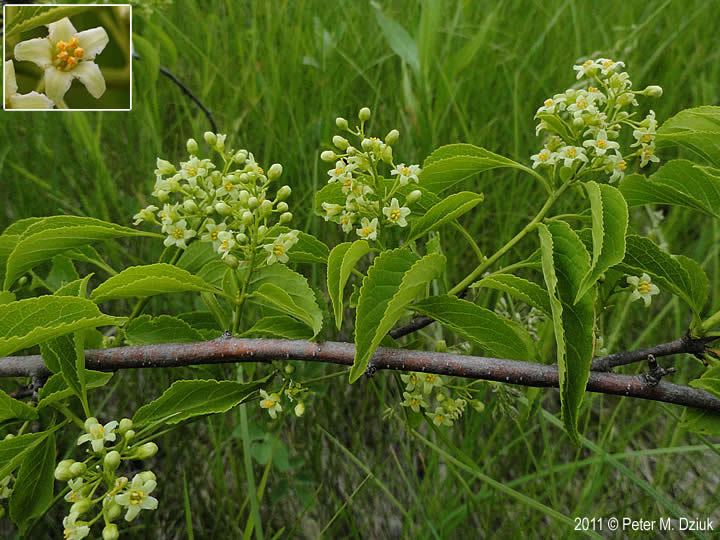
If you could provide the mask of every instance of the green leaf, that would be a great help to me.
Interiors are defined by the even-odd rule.
[[[5,39],[12,37],[24,32],[58,21],[63,18],[70,17],[87,10],[91,6],[82,6],[61,5],[59,6],[23,6],[17,7],[10,22],[7,27]]]
[[[62,335],[85,329],[120,324],[124,319],[103,314],[93,302],[82,298],[52,296],[48,295],[19,301],[4,305],[0,311],[0,357],[5,356]]]
[[[683,427],[687,429],[701,434],[713,436],[720,435],[720,414],[709,411],[704,411],[688,408],[685,412],[683,420]],[[707,391],[720,399],[720,366],[715,366],[705,371],[700,378],[690,381],[689,385],[695,388]]]
[[[56,296],[77,296],[85,299],[87,296],[88,283],[94,274],[89,274],[83,278],[73,281],[57,289],[53,294]]]
[[[34,519],[44,514],[51,505],[53,498],[55,460],[56,456],[55,437],[51,434],[29,450],[20,468],[15,484],[9,507],[12,520],[18,525],[21,531],[25,531]]]
[[[312,235],[298,230],[298,242],[289,249],[287,254],[291,262],[298,263],[317,263],[326,264],[329,253],[329,247]],[[269,232],[265,243],[270,243],[281,234],[291,232],[290,228],[283,226],[275,226]]]
[[[338,182],[336,182],[327,184],[317,191],[316,191],[314,199],[314,210],[315,214],[323,218],[326,214],[321,203],[338,204],[344,207],[347,197],[342,191],[342,185]]]
[[[685,207],[702,212],[716,218],[720,218],[720,170],[699,166],[690,161],[684,160],[673,160],[660,167],[655,173],[648,177],[637,174],[626,176],[620,185],[620,190],[630,206],[638,206],[648,204],[654,204],[673,205]]]
[[[9,303],[13,302],[17,299],[16,298],[15,294],[9,291],[0,291],[0,305],[8,304]]]
[[[114,299],[137,297],[147,297],[162,294],[186,292],[203,292],[220,293],[221,291],[208,283],[201,278],[173,265],[162,263],[150,264],[152,265],[130,267],[110,278],[95,289],[91,295],[91,299],[98,303]]]
[[[214,250],[211,242],[192,242],[183,252],[178,261],[176,266],[185,270],[193,274],[200,274],[200,271],[209,263],[220,262],[227,270],[227,266],[221,261],[219,256]]]
[[[566,141],[574,141],[575,135],[572,130],[558,115],[547,113],[538,113],[535,118],[545,123],[549,130],[557,134]]]
[[[37,265],[66,251],[98,241],[117,238],[128,237],[158,236],[152,233],[143,232],[90,218],[71,216],[55,216],[42,219],[31,224],[24,232],[7,259],[6,273],[3,287],[7,290],[17,278]]]
[[[40,390],[39,395],[38,409],[42,409],[54,403],[61,402],[74,396],[76,394],[68,386],[61,372],[51,376]],[[84,373],[87,389],[93,389],[103,387],[110,381],[114,374],[111,372],[102,372],[86,369]]]
[[[527,332],[518,324],[501,317],[492,311],[465,300],[460,299],[454,296],[445,295],[431,297],[413,305],[413,310],[433,318],[455,333],[478,344],[486,354],[503,358],[508,358],[522,360],[529,360],[535,357],[535,349],[532,339]]]
[[[130,322],[125,330],[126,336],[126,342],[130,345],[147,345],[165,343],[187,343],[203,341],[203,336],[186,322],[175,317],[164,315],[153,317],[149,315],[142,315],[134,319]]]
[[[415,220],[409,235],[408,241],[412,241],[445,224],[458,218],[471,210],[483,201],[484,195],[470,192],[460,192],[449,196],[436,204],[422,216]]]
[[[462,181],[482,172],[497,168],[512,168],[526,170],[524,166],[514,161],[479,147],[467,144],[454,144],[441,147],[434,151],[425,161],[420,177],[421,185],[426,189],[435,193],[439,193]]]
[[[79,275],[72,261],[69,257],[62,255],[53,257],[50,271],[45,279],[45,283],[49,286],[51,291],[55,291],[73,281],[79,279]]]
[[[44,363],[52,372],[61,372],[68,386],[80,400],[85,412],[89,411],[86,391],[85,368],[85,360],[83,338],[81,333],[77,332],[73,334],[67,334],[47,341],[40,346]]]
[[[379,6],[375,4],[375,15],[383,35],[387,41],[390,48],[406,63],[411,67],[416,74],[420,71],[420,64],[417,44],[404,27],[383,13]]]
[[[709,285],[708,278],[700,266],[694,261],[685,257],[671,255],[665,252],[654,242],[648,238],[630,234],[626,239],[626,254],[624,260],[614,268],[629,275],[640,275],[645,271],[660,288],[668,290],[685,301],[692,309],[698,315],[707,301]]]
[[[356,355],[350,373],[350,383],[354,382],[363,375],[373,354],[385,336],[402,316],[407,306],[426,290],[429,283],[443,273],[446,258],[440,254],[430,254],[419,259],[406,248],[401,248],[384,252],[376,258],[362,284],[356,315],[355,343],[356,347]]]
[[[619,190],[607,184],[601,184],[591,181],[584,184],[591,204],[593,249],[591,266],[588,272],[584,275],[576,295],[575,302],[576,304],[608,269],[622,261],[625,254],[625,238],[628,226],[629,213],[625,199]]]
[[[37,418],[37,412],[35,408],[21,401],[14,399],[0,389],[0,422],[13,419],[22,420],[33,420]]]
[[[550,300],[547,291],[537,284],[523,278],[510,274],[494,274],[474,283],[470,288],[489,288],[502,291],[550,316],[551,312]]]
[[[226,412],[242,402],[267,383],[267,378],[249,383],[241,383],[233,381],[199,380],[186,380],[176,381],[160,397],[137,410],[132,420],[134,425],[139,427],[166,424],[174,425],[194,417]]]
[[[25,459],[29,451],[31,450],[48,436],[50,432],[38,432],[36,433],[30,433],[0,440],[0,479],[4,478],[15,470]]]
[[[259,269],[254,272],[250,281],[249,292],[253,294],[248,299],[264,308],[268,305],[264,302],[270,302],[272,307],[297,319],[308,325],[313,331],[313,336],[317,335],[322,327],[322,313],[316,301],[315,295],[305,277],[281,264],[273,264]],[[262,289],[260,296],[254,296]]]
[[[360,259],[370,252],[371,248],[367,241],[363,240],[358,240],[354,242],[348,242],[339,244],[331,251],[327,260],[327,286],[330,299],[332,304],[337,328],[340,329],[342,324],[344,307],[343,302],[343,296],[345,287],[353,270]]]
[[[548,224],[538,224],[541,248],[542,268],[549,295],[556,342],[562,417],[567,431],[573,440],[578,440],[578,416],[585,394],[594,348],[594,305],[596,293],[594,289],[575,302],[582,279],[590,269],[590,257],[582,242],[574,231],[564,222],[559,221]]]
[[[685,148],[717,167],[720,167],[720,106],[703,106],[696,108],[683,110],[673,117],[664,122],[657,132],[656,142],[660,148],[672,145],[677,145]]]
[[[301,339],[305,340],[313,337],[313,334],[307,325],[291,317],[282,315],[275,316],[267,316],[260,319],[248,330],[243,333],[243,337],[255,336],[260,337],[272,336],[285,339]]]
[[[16,235],[4,233],[0,238],[0,281],[4,281],[5,273],[7,264],[7,260],[17,244],[20,238],[20,235]]]

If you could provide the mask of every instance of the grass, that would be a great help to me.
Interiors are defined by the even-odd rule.
[[[135,29],[152,48],[135,41],[144,59],[135,63],[135,101],[132,113],[6,114],[0,124],[0,228],[21,217],[68,212],[128,223],[151,189],[155,157],[181,158],[185,139],[208,130],[207,119],[167,80],[157,75],[157,62],[171,68],[213,111],[222,129],[266,163],[280,161],[293,188],[292,207],[298,223],[333,246],[342,237],[310,213],[312,195],[327,177],[317,149],[329,142],[337,115],[350,117],[362,106],[371,106],[379,135],[397,126],[402,135],[397,152],[406,162],[419,162],[438,144],[469,141],[525,162],[538,146],[532,116],[544,98],[573,84],[572,64],[585,55],[605,55],[625,61],[637,87],[659,83],[666,94],[652,106],[661,120],[686,107],[720,102],[719,6],[712,2],[496,2],[386,1],[383,20],[369,2],[194,2],[178,0],[135,22]],[[349,388],[343,377],[314,385],[317,395],[302,420],[285,417],[273,426],[251,405],[246,409],[247,426],[237,413],[200,422],[164,437],[154,470],[158,473],[160,509],[135,523],[133,538],[239,538],[258,534],[250,525],[257,499],[265,537],[389,538],[560,537],[575,535],[569,522],[576,516],[656,518],[670,516],[720,517],[717,505],[719,448],[679,429],[678,410],[652,403],[592,395],[585,406],[583,445],[574,447],[557,423],[558,396],[546,391],[531,412],[524,409],[523,397],[491,384],[474,385],[487,410],[468,414],[456,427],[441,431],[406,423],[396,377],[384,374]],[[516,232],[543,200],[538,185],[518,172],[489,173],[463,187],[485,192],[485,202],[464,222],[485,253],[492,253]],[[689,321],[686,309],[665,295],[648,311],[632,304],[624,318],[620,307],[602,319],[604,329],[620,328],[610,341],[614,351],[679,337]],[[711,307],[720,308],[719,225],[697,214],[673,210],[655,231],[673,250],[702,260],[713,285]],[[126,415],[181,376],[236,377],[229,367],[120,374],[107,394],[94,396],[94,404],[107,418]],[[467,273],[467,249],[449,229],[442,239],[457,281]],[[159,255],[159,245],[144,241],[111,255],[117,267]],[[700,372],[696,363],[679,358],[679,383]],[[300,380],[319,377],[332,370],[314,366],[297,366]],[[38,539],[59,522],[60,508],[34,529]],[[254,459],[254,489],[248,490],[245,447]],[[649,218],[642,210],[633,214],[633,226],[645,233]],[[308,278],[322,288],[322,271],[307,269]],[[535,246],[526,239],[514,254],[526,253]],[[400,22],[410,35],[404,40],[391,21]],[[440,338],[439,328],[429,327],[426,338]],[[396,31],[390,44],[383,35],[383,27]],[[521,412],[508,415],[507,402]],[[155,308],[182,310],[178,304]]]

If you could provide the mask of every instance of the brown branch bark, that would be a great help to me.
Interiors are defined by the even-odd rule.
[[[315,343],[307,341],[220,338],[212,341],[188,344],[167,344],[86,351],[86,366],[91,369],[110,371],[132,368],[154,368],[241,362],[270,362],[274,360],[301,360],[351,366],[354,360],[355,350],[353,344],[336,342]],[[382,369],[425,372],[535,387],[559,387],[557,367],[522,361],[386,348],[379,348],[372,359],[369,372]],[[591,372],[587,387],[587,391],[658,401],[720,413],[720,399],[705,391],[662,381],[656,384],[645,376],[622,375],[613,373]],[[49,374],[40,356],[0,358],[0,377],[43,376]]]

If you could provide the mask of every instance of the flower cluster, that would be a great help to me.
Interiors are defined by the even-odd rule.
[[[48,24],[48,36],[19,42],[14,49],[15,60],[33,62],[43,70],[43,81],[46,95],[35,92],[23,95],[18,93],[13,60],[5,61],[5,108],[28,109],[49,109],[56,105],[64,107],[63,100],[74,79],[79,80],[96,100],[103,95],[106,89],[105,80],[98,65],[92,60],[104,50],[110,39],[104,27],[98,27],[78,32],[67,17],[58,21]]]
[[[362,239],[376,241],[382,227],[407,227],[407,217],[411,214],[411,206],[421,198],[421,190],[411,189],[412,184],[419,184],[420,166],[395,162],[392,147],[399,140],[399,131],[392,129],[383,140],[369,135],[366,131],[366,124],[372,114],[369,108],[362,108],[357,115],[361,124],[352,129],[345,118],[336,118],[336,126],[357,141],[355,145],[341,135],[334,136],[332,140],[335,149],[322,152],[321,159],[336,165],[328,172],[329,177],[328,183],[338,185],[339,200],[321,202],[324,219],[339,224],[345,233],[355,232]]]
[[[637,158],[641,168],[660,159],[655,154],[655,138],[657,123],[653,110],[641,120],[636,119],[638,103],[636,97],[640,95],[652,97],[662,96],[662,89],[658,86],[649,86],[640,91],[632,90],[632,83],[627,72],[623,71],[624,63],[609,59],[601,58],[596,60],[588,60],[574,67],[579,85],[547,99],[537,111],[536,117],[539,121],[536,130],[537,134],[544,132],[547,136],[544,146],[537,154],[531,156],[533,167],[556,167],[570,169],[569,174],[578,177],[584,174],[609,175],[611,182],[621,180],[631,159]],[[628,148],[623,149],[618,141],[624,126],[631,130],[635,142]]]
[[[104,524],[102,539],[113,540],[119,537],[118,527],[114,522],[124,515],[125,522],[133,521],[142,510],[156,510],[159,501],[151,495],[157,484],[155,474],[148,470],[135,474],[131,480],[117,473],[122,461],[136,461],[149,459],[158,452],[157,444],[150,441],[133,444],[136,434],[131,420],[112,421],[102,425],[95,417],[86,419],[84,426],[85,433],[78,438],[77,445],[89,444],[88,458],[81,462],[66,458],[58,464],[54,473],[56,480],[67,483],[69,490],[64,499],[71,505],[68,514],[63,521],[65,539],[78,540],[89,536],[92,525],[101,520]]]
[[[158,225],[166,236],[165,246],[184,249],[195,239],[212,244],[213,248],[230,267],[237,267],[241,259],[254,264],[288,263],[288,252],[298,241],[299,231],[284,228],[293,218],[285,201],[291,193],[291,188],[286,185],[279,188],[272,198],[269,193],[271,184],[280,178],[283,170],[281,164],[274,164],[266,172],[256,161],[253,154],[244,149],[236,150],[226,147],[226,135],[206,132],[203,139],[222,160],[222,166],[218,168],[211,158],[198,157],[199,147],[194,138],[187,141],[188,159],[177,167],[168,161],[158,158],[157,163],[155,188],[152,194],[162,206],[152,205],[146,207],[134,216],[135,225],[146,222]]]
[[[278,391],[272,392],[268,392],[264,390],[260,390],[260,407],[267,412],[272,419],[276,419],[279,413],[283,413],[282,401],[284,396],[291,406],[296,417],[302,417],[305,412],[305,403],[311,394],[310,390],[295,380],[289,378],[284,381],[282,386]],[[283,370],[285,375],[291,375],[294,371],[294,367],[288,363]]]

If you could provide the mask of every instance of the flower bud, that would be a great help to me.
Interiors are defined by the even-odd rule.
[[[286,212],[288,209],[289,208],[287,203],[283,202],[281,202],[277,204],[276,209],[279,212]]]
[[[82,475],[87,471],[87,467],[84,463],[80,462],[76,462],[69,466],[69,472],[72,478],[74,478]]]
[[[248,207],[252,210],[256,209],[259,205],[259,201],[257,197],[253,196],[251,196],[248,200],[247,205],[248,203]]]
[[[290,212],[285,212],[280,216],[279,223],[282,224],[288,223],[292,220],[293,216],[294,215]]]
[[[221,215],[228,215],[232,212],[232,208],[226,203],[221,201],[215,204],[214,208],[217,213]]]
[[[290,187],[291,186],[285,185],[279,189],[276,195],[278,201],[282,201],[288,198],[290,195],[292,191]]]
[[[162,158],[157,158],[156,162],[157,172],[161,175],[166,175],[175,174],[176,170],[173,164],[166,160],[160,159]]]
[[[446,341],[441,339],[441,340],[436,341],[435,346],[435,351],[438,352],[447,352],[448,348]]]
[[[236,236],[236,239],[238,243],[243,244],[247,242],[248,240],[248,238],[246,234],[242,233],[238,233]]]
[[[104,470],[109,472],[113,472],[117,469],[120,464],[121,460],[121,454],[117,451],[114,450],[107,453],[103,461]]]
[[[105,526],[102,531],[102,536],[103,540],[118,540],[119,536],[118,526],[112,523]]]
[[[242,214],[241,221],[245,226],[249,226],[253,223],[254,217],[251,211],[246,211]]]
[[[413,190],[407,195],[406,200],[406,204],[412,204],[418,201],[422,196],[422,192],[419,190]]]
[[[248,155],[247,151],[245,150],[240,150],[233,156],[233,160],[237,163],[241,164],[246,162]]]
[[[22,287],[28,283],[28,281],[29,281],[27,276],[23,276],[18,280],[18,284],[21,288]]]
[[[337,135],[333,137],[332,141],[334,145],[338,148],[343,151],[347,149],[349,146],[349,141],[343,137],[338,135]]]
[[[60,462],[55,469],[54,474],[55,479],[59,481],[64,482],[69,480],[73,477],[69,470],[70,466],[75,462],[71,459],[67,459]]]
[[[118,428],[118,433],[123,434],[129,430],[133,428],[133,423],[131,419],[127,418],[124,418],[120,420]]]
[[[648,86],[642,91],[643,95],[658,98],[656,97],[661,97],[663,93],[663,89],[659,86],[653,85],[652,86]]]
[[[268,228],[264,225],[260,225],[257,230],[258,239],[261,240],[264,238],[268,231]]]
[[[196,155],[199,149],[198,144],[196,140],[192,138],[191,138],[187,140],[186,146],[187,152],[191,155]]]
[[[135,434],[136,434],[134,430],[131,429],[127,431],[124,434],[125,439],[128,441],[132,440],[135,436]]]
[[[385,146],[385,147],[382,152],[381,158],[385,163],[390,164],[391,164],[393,160],[393,156],[392,147],[390,146]]]
[[[295,371],[295,366],[291,364],[287,364],[284,366],[284,370],[285,374],[290,375],[292,375]]]
[[[239,260],[234,255],[228,254],[222,258],[223,263],[224,263],[231,268],[235,269],[239,267]]]
[[[122,507],[113,500],[115,499],[108,499],[106,498],[103,502],[105,516],[107,517],[108,521],[113,521],[119,518],[122,512]]]
[[[322,161],[330,162],[335,161],[337,156],[336,156],[335,152],[328,150],[327,151],[323,151],[320,156],[320,157]]]
[[[400,136],[399,132],[397,129],[393,129],[386,135],[385,139],[385,143],[389,145],[393,145],[399,140],[399,136]]]
[[[283,172],[283,168],[281,164],[275,162],[269,169],[267,173],[267,178],[271,181],[275,180],[281,176]]]
[[[297,417],[301,417],[304,415],[305,411],[305,406],[303,402],[299,402],[294,408],[294,412]]]
[[[361,141],[361,146],[365,151],[369,151],[373,148],[373,142],[370,138],[366,138]]]
[[[215,145],[214,146],[217,151],[223,151],[225,147],[225,143],[226,135],[224,134],[217,134],[216,141]]]
[[[153,442],[148,442],[135,449],[134,456],[135,459],[139,459],[141,460],[148,459],[156,455],[158,451],[158,446]]]
[[[189,213],[193,213],[197,212],[198,208],[198,207],[194,200],[190,199],[188,199],[183,203],[183,207],[185,211]]]
[[[336,125],[339,129],[344,130],[348,129],[348,122],[345,118],[341,117],[337,117],[335,121]]]
[[[217,136],[213,133],[208,131],[204,133],[204,139],[207,144],[211,146],[214,146],[217,142]]]
[[[272,212],[273,204],[271,201],[266,199],[267,200],[262,201],[261,205],[260,206],[260,211],[262,215],[268,215]]]
[[[70,509],[70,513],[76,513],[80,515],[88,511],[92,507],[92,503],[90,499],[85,498],[76,502],[72,505]]]
[[[360,109],[358,116],[361,122],[365,122],[369,120],[371,116],[371,112],[369,108],[368,107],[364,107]]]

